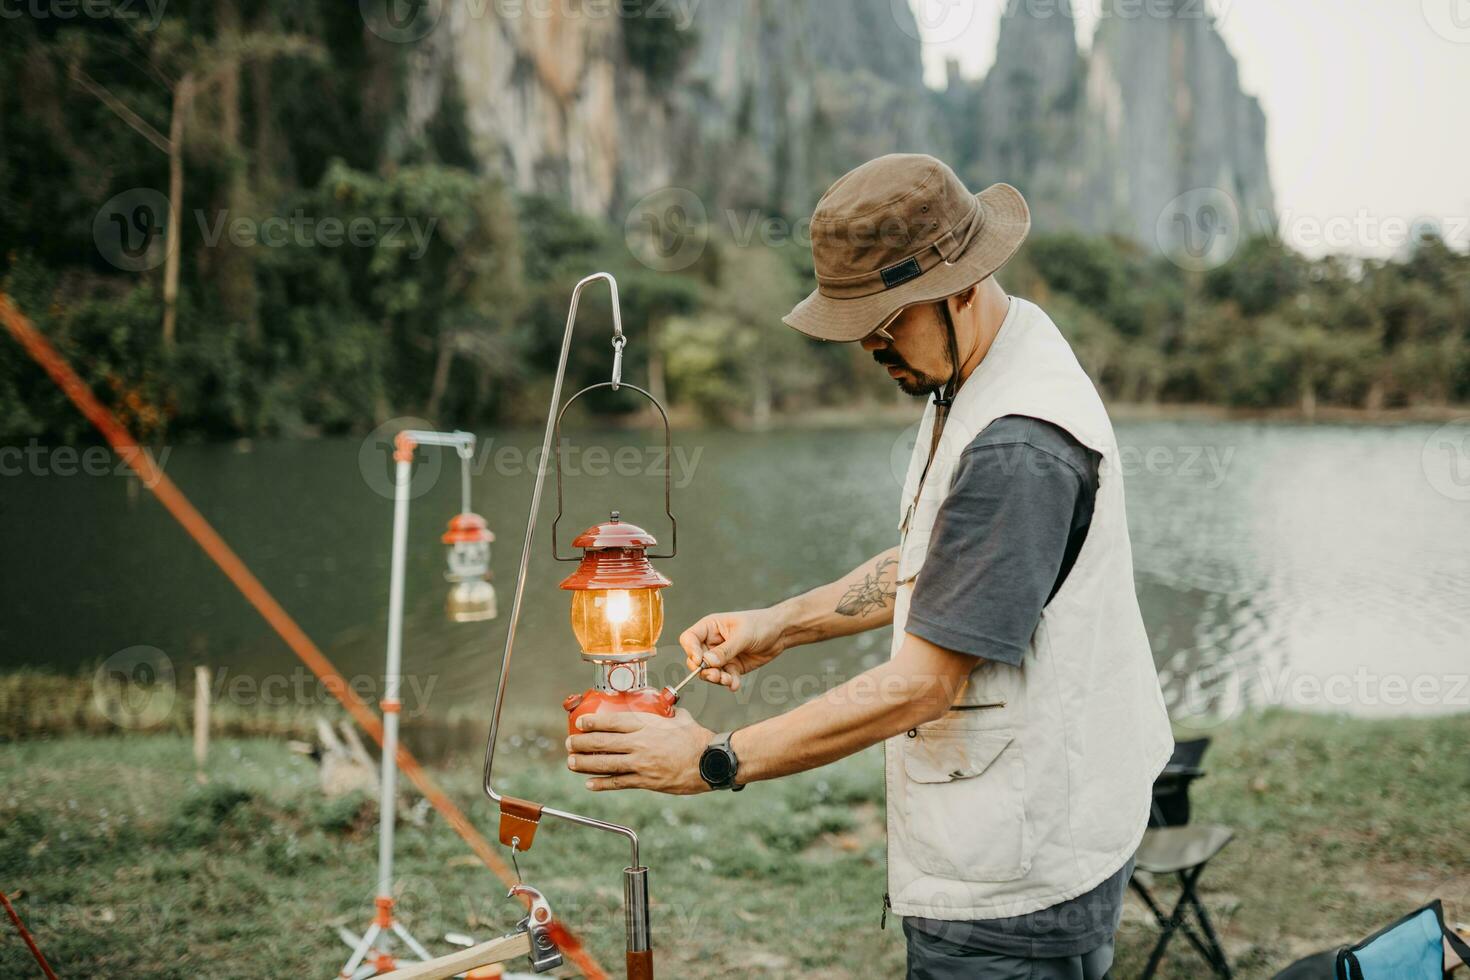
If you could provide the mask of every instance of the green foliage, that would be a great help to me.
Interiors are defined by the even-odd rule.
[[[759,425],[767,424],[773,411],[799,409],[821,400],[822,364],[816,346],[782,325],[779,321],[803,295],[789,256],[773,248],[720,246],[716,280],[698,313],[687,313],[672,320],[660,341],[668,366],[670,390],[675,399],[694,405],[707,417],[727,422],[742,417]]]
[[[1256,238],[1244,244],[1232,261],[1208,274],[1205,285],[1206,296],[1219,301],[1233,301],[1246,316],[1257,316],[1276,310],[1300,293],[1307,279],[1308,263],[1276,241],[1264,238]]]
[[[630,62],[641,68],[653,83],[662,83],[670,80],[693,49],[697,39],[695,32],[687,26],[681,28],[674,5],[653,0],[620,0],[618,7],[625,51]]]
[[[613,223],[577,213],[558,197],[512,194],[472,153],[461,93],[449,91],[417,135],[401,125],[411,46],[386,43],[362,27],[359,11],[321,0],[180,2],[162,7],[156,31],[123,18],[15,16],[0,34],[0,284],[72,363],[90,388],[144,440],[361,432],[390,417],[415,414],[457,425],[530,421],[547,395],[573,284],[595,269],[618,275],[630,337],[625,376],[668,394],[673,407],[717,421],[764,426],[780,415],[891,399],[892,386],[855,347],[808,342],[779,322],[813,284],[810,250],[712,239],[693,267],[673,275],[641,266]],[[1191,274],[1127,241],[1038,233],[1000,276],[1008,290],[1035,300],[1052,314],[1107,397],[1138,402],[1203,402],[1263,409],[1336,405],[1371,409],[1470,402],[1470,257],[1429,236],[1398,261],[1305,258],[1268,239],[1244,242],[1225,266]],[[184,128],[177,342],[162,343],[164,270],[122,271],[106,261],[93,230],[105,202],[129,189],[168,189],[169,159],[140,129],[169,133],[178,82],[190,72],[201,81]],[[0,441],[95,439],[88,426],[39,368],[10,343],[0,343]],[[619,21],[628,60],[657,84],[677,72],[694,39],[665,4],[623,4]],[[568,381],[576,386],[606,379],[608,354],[600,342],[574,344]],[[580,336],[606,330],[611,315],[605,289],[587,293]],[[629,412],[637,406],[618,398],[592,401],[596,412]],[[144,125],[130,125],[97,94],[103,90]]]
[[[1050,312],[1105,395],[1126,400],[1206,403],[1262,409],[1296,405],[1309,410],[1323,404],[1370,408],[1464,403],[1470,396],[1470,257],[1429,238],[1400,261],[1351,261],[1332,256],[1312,261],[1267,238],[1244,242],[1227,264],[1199,276],[1115,242],[1068,235],[1037,235],[1001,277],[1009,288],[1035,299]]]
[[[323,800],[316,808],[314,824],[317,828],[325,832],[335,834],[343,834],[360,829],[365,824],[370,825],[375,818],[374,803],[361,793],[352,793],[339,797]]]

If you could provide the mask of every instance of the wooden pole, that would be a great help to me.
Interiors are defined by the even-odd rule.
[[[408,965],[383,975],[381,980],[444,980],[481,967],[504,962],[530,953],[530,937],[528,932],[520,932],[481,944],[471,948],[421,963]]]
[[[209,672],[207,667],[197,666],[195,671],[194,740],[194,756],[196,764],[196,780],[201,784],[207,781],[204,770],[207,757],[209,732],[210,693]]]
[[[176,337],[177,301],[179,282],[180,239],[184,176],[183,143],[186,120],[193,98],[195,81],[192,72],[185,72],[175,86],[169,138],[169,211],[167,227],[167,248],[163,289],[164,311],[162,337],[164,349],[173,349]]]

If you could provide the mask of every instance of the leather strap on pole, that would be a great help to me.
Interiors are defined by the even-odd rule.
[[[644,950],[642,951],[628,951],[626,955],[627,975],[628,980],[654,980],[653,950]]]
[[[499,839],[502,844],[522,852],[528,851],[531,847],[542,813],[543,805],[506,796],[500,799],[500,812]]]

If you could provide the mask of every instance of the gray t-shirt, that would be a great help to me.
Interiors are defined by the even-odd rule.
[[[1020,667],[1043,608],[1061,587],[1081,550],[1093,515],[1100,457],[1056,425],[1025,416],[1005,416],[988,425],[964,451],[938,515],[926,560],[915,584],[906,630],[943,648]],[[913,926],[953,943],[1013,956],[1044,958],[1082,955],[1112,938],[1117,928],[1131,867],[1127,865],[1091,891],[1050,908],[1015,918],[955,922],[911,917]]]

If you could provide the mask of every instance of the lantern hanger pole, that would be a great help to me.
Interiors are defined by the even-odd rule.
[[[471,473],[470,464],[473,457],[473,449],[462,445],[458,449],[458,453],[461,463],[461,496],[462,500],[461,513],[469,513],[471,509]]]
[[[471,463],[475,454],[476,438],[472,433],[461,431],[448,433],[426,430],[407,430],[399,434],[412,445],[435,446],[455,449],[461,464],[461,493],[462,501],[461,512],[468,513],[471,509]]]
[[[391,548],[386,658],[383,695],[380,701],[383,729],[380,779],[378,874],[375,901],[377,915],[356,943],[339,976],[350,978],[356,976],[371,952],[379,952],[365,967],[369,974],[392,971],[396,962],[390,950],[394,934],[423,962],[432,957],[394,915],[393,874],[397,799],[397,753],[401,707],[402,645],[406,554],[413,458],[418,446],[455,447],[463,463],[466,492],[468,485],[468,461],[474,454],[475,436],[465,432],[443,433],[424,430],[406,430],[395,436],[394,503]]]
[[[450,433],[422,430],[405,430],[401,435],[417,445],[455,448],[464,459],[467,455],[472,456],[475,448],[475,437],[472,433],[457,431]]]
[[[562,342],[536,474],[506,636],[487,743],[483,777],[483,790],[493,802],[500,803],[503,797],[494,787],[492,776],[497,737],[507,686],[509,670],[521,614],[536,522],[541,504],[549,455],[551,451],[581,295],[587,287],[598,281],[606,281],[610,289],[613,329],[612,343],[614,358],[611,387],[615,389],[621,385],[622,356],[627,340],[622,327],[618,286],[613,276],[607,273],[595,273],[579,282],[574,289]],[[620,835],[629,840],[631,851],[631,871],[640,869],[638,835],[631,828],[547,806],[542,809],[542,814],[579,825]]]

